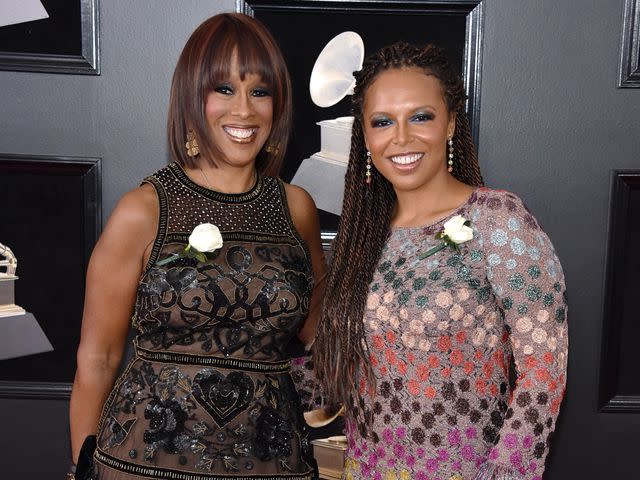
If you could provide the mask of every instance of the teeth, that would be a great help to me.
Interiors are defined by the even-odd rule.
[[[252,136],[258,129],[252,128],[242,128],[224,127],[225,132],[231,136],[240,139],[246,139]]]
[[[413,153],[415,154],[399,155],[390,157],[391,161],[395,163],[405,165],[413,163],[420,159],[424,155],[421,153]]]

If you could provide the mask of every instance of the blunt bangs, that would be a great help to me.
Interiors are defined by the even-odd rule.
[[[269,89],[273,89],[275,84],[274,71],[274,60],[268,47],[255,32],[247,29],[245,25],[228,22],[215,31],[207,46],[203,56],[203,96],[205,96],[221,82],[229,78],[231,74],[231,68],[233,57],[237,54],[237,63],[241,80],[244,80],[247,74],[255,74],[259,76]]]

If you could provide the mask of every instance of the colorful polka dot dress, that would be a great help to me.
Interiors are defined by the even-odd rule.
[[[482,188],[475,191],[464,205],[445,219],[423,228],[393,228],[374,274],[364,315],[365,330],[376,380],[376,394],[365,407],[365,415],[372,419],[371,433],[364,437],[357,426],[364,417],[347,424],[348,444],[345,479],[457,480],[504,479],[540,480],[564,392],[567,358],[567,309],[563,273],[550,241],[518,197],[509,192]],[[419,256],[441,242],[434,236],[443,229],[443,224],[455,214],[470,220],[474,239],[459,245],[459,253],[450,246],[422,260]]]

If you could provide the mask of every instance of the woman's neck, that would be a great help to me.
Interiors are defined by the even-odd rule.
[[[185,168],[185,171],[192,181],[208,189],[223,193],[243,193],[248,191],[255,185],[258,175],[254,164],[244,166],[236,167],[225,165],[213,166],[208,163],[201,160],[194,168]]]
[[[454,211],[467,200],[475,188],[461,182],[447,174],[447,178],[439,182],[433,182],[424,188],[408,191],[396,190],[397,201],[391,222],[392,227],[412,227],[426,225],[442,218]]]

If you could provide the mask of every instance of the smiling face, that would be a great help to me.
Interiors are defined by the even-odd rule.
[[[219,166],[227,164],[237,167],[242,167],[254,163],[257,156],[271,132],[273,117],[273,102],[270,90],[260,76],[254,73],[247,73],[242,80],[237,63],[236,54],[231,61],[230,75],[216,84],[206,97],[205,108],[205,115],[212,143],[219,149],[224,158],[213,158],[214,163]]]
[[[435,182],[447,182],[448,176],[446,159],[448,138],[453,135],[455,127],[455,116],[449,114],[440,82],[435,76],[425,74],[423,70],[415,67],[392,69],[380,73],[367,90],[364,97],[363,112],[363,127],[367,149],[371,152],[372,161],[376,169],[391,183],[396,191],[412,191],[427,188]]]

